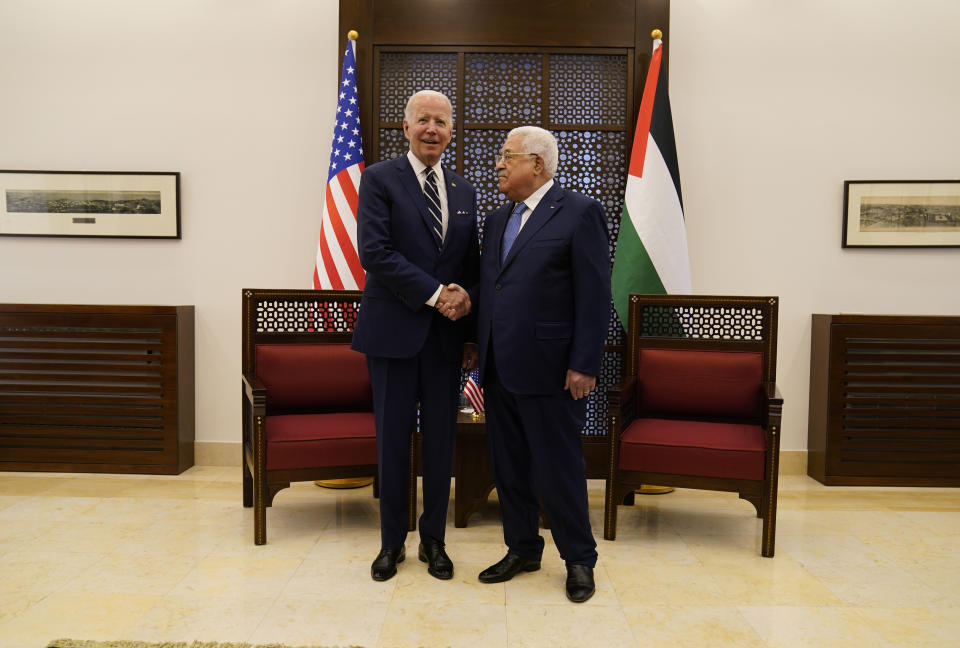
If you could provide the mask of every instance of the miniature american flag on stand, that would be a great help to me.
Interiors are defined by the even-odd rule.
[[[355,290],[364,288],[365,274],[359,260],[357,249],[357,211],[358,189],[364,164],[359,117],[359,107],[356,78],[355,40],[349,39],[344,56],[328,174],[313,284],[314,289]]]
[[[484,412],[484,406],[483,391],[476,383],[473,375],[469,375],[464,388],[463,392],[467,398],[476,413],[480,413]]]

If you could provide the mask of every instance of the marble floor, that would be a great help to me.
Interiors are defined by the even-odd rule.
[[[196,467],[177,477],[0,472],[0,648],[41,648],[54,638],[238,641],[396,648],[657,647],[881,647],[960,646],[960,489],[825,487],[801,474],[781,476],[776,558],[759,557],[760,525],[751,506],[734,495],[680,490],[668,495],[638,496],[634,508],[621,508],[617,541],[602,541],[603,482],[590,481],[591,514],[598,543],[597,594],[582,606],[566,602],[563,591],[565,570],[548,535],[542,570],[495,586],[478,583],[477,573],[502,556],[503,548],[495,498],[462,529],[453,528],[452,504],[446,545],[457,569],[453,581],[435,581],[416,559],[416,536],[407,539],[408,558],[391,581],[374,583],[368,569],[379,547],[377,507],[370,488],[332,492],[304,482],[280,493],[268,515],[268,545],[253,546],[251,510],[241,508],[240,468]]]

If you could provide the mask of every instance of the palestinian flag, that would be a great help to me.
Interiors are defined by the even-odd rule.
[[[643,93],[629,166],[622,217],[612,276],[612,289],[614,304],[622,324],[627,329],[629,295],[633,293],[652,294],[691,293],[691,279],[676,149],[670,106],[665,82],[659,83],[662,57],[662,39],[654,38],[653,54]]]

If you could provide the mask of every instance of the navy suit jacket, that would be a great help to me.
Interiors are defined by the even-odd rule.
[[[442,250],[437,250],[425,197],[407,156],[403,156],[372,165],[363,171],[358,196],[357,234],[359,258],[367,274],[360,309],[353,336],[352,348],[370,356],[394,358],[411,358],[417,355],[435,318],[445,355],[448,360],[459,362],[462,356],[462,345],[470,325],[465,319],[453,323],[425,304],[440,284],[457,283],[465,287],[475,284],[479,261],[476,215],[476,189],[465,180],[447,169],[443,170],[448,201],[448,225]]]
[[[610,313],[610,281],[608,236],[602,205],[597,201],[554,184],[540,202],[520,231],[506,259],[501,265],[500,256],[503,233],[514,203],[507,203],[487,217],[484,228],[477,329],[482,381],[488,355],[492,344],[499,379],[505,388],[516,394],[547,395],[563,391],[567,370],[571,369],[595,376],[599,374]]]

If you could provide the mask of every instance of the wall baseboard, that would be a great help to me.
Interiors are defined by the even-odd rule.
[[[203,466],[230,466],[239,467],[241,463],[241,444],[237,442],[215,442],[195,441],[195,464]],[[806,475],[807,450],[781,450],[780,457],[780,475]]]
[[[195,441],[194,447],[195,459],[195,465],[204,466],[229,466],[240,467],[242,455],[241,443],[237,442],[215,442]]]
[[[781,450],[780,455],[780,475],[805,475],[807,468],[807,450]]]

